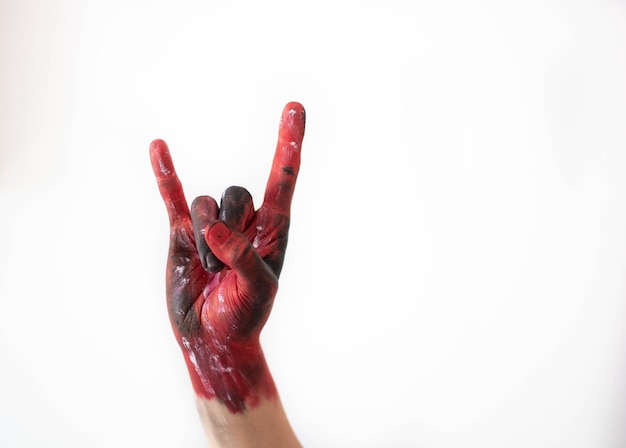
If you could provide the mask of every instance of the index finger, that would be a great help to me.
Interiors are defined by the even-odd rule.
[[[176,173],[167,144],[163,140],[157,139],[152,142],[150,146],[150,157],[152,166],[158,185],[158,187],[166,207],[171,226],[189,217],[189,210],[187,202],[184,195],[182,185]]]
[[[264,196],[263,206],[267,207],[288,215],[300,165],[300,153],[305,127],[305,108],[297,102],[290,102],[284,107],[279,127],[278,142]]]

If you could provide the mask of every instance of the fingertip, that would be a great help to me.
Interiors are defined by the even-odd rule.
[[[202,195],[195,198],[192,202],[191,207],[193,215],[198,218],[202,218],[204,220],[212,220],[216,219],[218,207],[217,203],[213,197],[206,195]]]
[[[232,233],[231,229],[222,221],[218,221],[213,224],[209,226],[205,229],[205,233],[209,246],[220,246],[227,242],[230,237]]]
[[[152,148],[158,146],[167,146],[166,142],[162,139],[155,139],[151,142],[150,147]]]
[[[156,139],[151,142],[149,149],[151,161],[155,175],[160,178],[168,176],[175,172],[172,159],[167,145],[165,141],[161,139]]]
[[[219,272],[224,269],[225,265],[222,261],[217,258],[213,253],[209,252],[203,257],[201,257],[201,262],[205,271],[215,274]]]
[[[280,139],[298,142],[302,141],[304,134],[306,118],[306,113],[304,107],[298,102],[289,102],[284,107],[280,123]]]
[[[294,101],[290,101],[292,102],[289,102],[285,105],[283,113],[289,113],[290,109],[301,113],[304,113],[304,108],[302,104],[301,103]]]
[[[156,156],[160,154],[164,151],[168,151],[168,147],[165,141],[161,139],[154,139],[150,144],[149,148],[151,156],[153,155]]]
[[[206,226],[203,231],[206,244],[209,250],[206,255],[205,264],[205,269],[212,273],[220,272],[227,264],[229,267],[232,260],[232,244],[231,239],[233,232],[227,224],[218,220]]]

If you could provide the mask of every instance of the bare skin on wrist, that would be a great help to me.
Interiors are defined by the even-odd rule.
[[[274,448],[278,447],[291,448],[302,447],[290,425],[279,398],[264,399],[253,408],[240,413],[233,413],[217,400],[209,400],[196,396],[196,403],[199,415],[210,447],[266,448]]]

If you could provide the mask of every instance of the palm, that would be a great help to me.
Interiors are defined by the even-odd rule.
[[[201,261],[202,247],[190,236],[194,235],[193,221],[191,216],[172,232],[167,273],[168,306],[172,323],[181,335],[188,335],[203,331],[212,331],[212,337],[227,339],[250,336],[260,331],[268,316],[276,292],[271,278],[264,288],[260,285],[252,294],[239,287],[238,273],[229,266],[225,266],[218,272],[209,272]],[[233,223],[236,230],[240,231],[256,251],[266,267],[266,277],[272,274],[277,277],[280,273],[285,252],[290,217],[262,207],[239,230],[237,223]]]

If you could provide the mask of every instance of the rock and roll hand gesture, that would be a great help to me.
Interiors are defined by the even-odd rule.
[[[300,153],[305,127],[305,110],[298,102],[285,105],[280,122],[277,146],[262,205],[256,211],[250,193],[242,187],[230,187],[223,193],[220,204],[210,196],[198,196],[189,207],[185,198],[182,185],[176,173],[168,147],[164,141],[155,139],[150,146],[150,158],[159,189],[168,213],[170,225],[170,239],[166,277],[166,294],[171,324],[184,355],[196,394],[207,399],[217,398],[233,413],[242,412],[249,407],[254,407],[263,396],[273,397],[276,391],[259,343],[259,335],[271,311],[286,250],[290,216],[290,207],[300,164]]]

